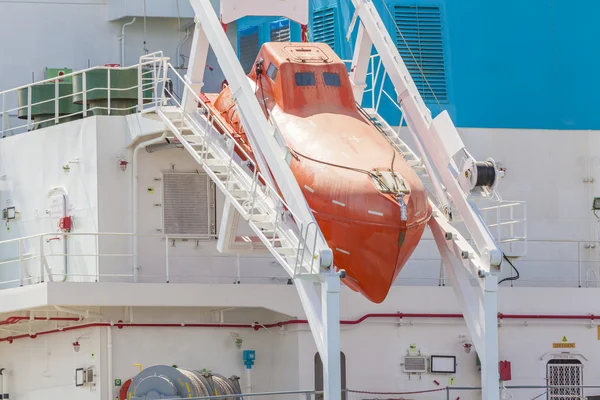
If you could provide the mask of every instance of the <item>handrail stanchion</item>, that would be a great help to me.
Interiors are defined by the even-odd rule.
[[[142,112],[143,110],[144,99],[143,98],[143,70],[141,61],[139,65],[138,63],[138,112]]]
[[[111,115],[111,69],[109,68],[107,68],[107,111],[108,115]]]
[[[27,130],[29,131],[31,126],[31,122],[32,114],[31,116],[32,108],[32,86],[28,86],[27,91],[28,95],[27,110]]]
[[[44,236],[40,235],[39,245],[40,247],[39,251],[40,257],[39,255],[40,262],[40,266],[39,264],[40,270],[40,282],[43,283],[44,281],[44,249],[43,242]]]
[[[96,234],[95,236],[96,256],[96,271],[95,282],[99,282],[100,257],[99,252],[99,235]],[[66,240],[66,235],[65,238]]]
[[[87,80],[87,76],[85,71],[84,71],[81,78],[82,80],[82,97],[83,117],[85,118],[87,115]]]
[[[58,77],[55,81],[55,124],[59,124],[59,99],[60,95],[59,88],[59,81]]]
[[[375,66],[374,57],[370,57],[371,69],[371,94],[372,100],[371,104],[373,108],[377,110],[377,108],[375,104],[375,83],[376,78],[375,73]]]
[[[23,256],[23,241],[22,239],[18,241],[19,251],[19,279],[20,285],[22,288],[23,284],[23,275],[24,269]]]
[[[5,91],[2,95],[2,137],[5,137],[6,125],[7,118],[6,111],[6,95]]]

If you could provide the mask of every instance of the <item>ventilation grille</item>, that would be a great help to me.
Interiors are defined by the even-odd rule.
[[[547,366],[547,376],[548,386],[565,386],[567,387],[550,388],[548,391],[548,399],[553,400],[578,399],[583,395],[581,387],[572,387],[575,386],[583,386],[583,365],[578,362],[576,363],[565,363],[563,359],[558,363],[549,363]]]
[[[208,178],[205,172],[199,173],[163,173],[164,191],[164,233],[170,235],[206,235],[212,233],[212,196],[209,195],[211,191]]]
[[[395,29],[398,49],[421,95],[425,101],[432,101],[436,99],[441,102],[447,102],[447,89],[442,30],[440,8],[436,6],[398,6],[394,7],[395,15],[395,21],[400,31]]]
[[[270,23],[270,42],[290,42],[290,23],[289,19],[283,19]]]
[[[336,37],[335,33],[336,21],[336,8],[332,7],[328,7],[314,11],[313,15],[312,26],[313,33],[312,42],[319,42],[328,44],[335,52],[336,48]]]
[[[259,32],[258,27],[252,27],[240,31],[239,38],[239,56],[240,62],[245,72],[249,73],[251,70],[259,52],[260,47]]]
[[[427,373],[427,358],[423,356],[408,356],[404,358],[404,372],[411,373]]]

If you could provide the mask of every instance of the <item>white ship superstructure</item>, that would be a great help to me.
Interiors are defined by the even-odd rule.
[[[236,55],[236,21],[247,15],[278,15],[306,25],[310,3],[288,0],[266,5],[259,1],[192,1],[165,2],[0,3],[1,18],[53,19],[55,36],[28,33],[23,42],[37,45],[30,54],[9,46],[4,53],[21,55],[1,63],[0,203],[3,217],[0,241],[0,393],[11,399],[65,398],[88,399],[194,397],[201,378],[207,379],[210,394],[230,394],[228,387],[246,394],[279,392],[258,398],[295,398],[528,399],[540,395],[552,399],[573,399],[600,395],[595,375],[598,329],[598,221],[593,213],[597,164],[595,132],[472,128],[456,129],[445,111],[433,119],[372,2],[352,1],[357,10],[350,30],[359,30],[353,60],[347,61],[356,101],[371,95],[374,102],[364,110],[381,128],[381,132],[409,161],[428,188],[434,214],[424,238],[382,304],[374,304],[341,284],[333,250],[329,248],[293,175],[275,123],[263,115],[254,83],[248,80]],[[241,120],[258,155],[256,166],[237,159],[235,138],[220,135],[200,92],[218,92],[225,79],[232,89]],[[407,126],[391,127],[378,112],[382,97],[402,110]],[[495,179],[487,185],[477,184],[478,159],[494,164]],[[194,388],[177,387],[177,367]],[[145,379],[164,374],[160,385]],[[54,67],[40,73],[40,62]],[[388,78],[394,90],[383,87]]]

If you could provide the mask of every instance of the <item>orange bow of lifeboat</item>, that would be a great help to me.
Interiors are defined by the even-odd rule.
[[[371,122],[357,107],[345,65],[325,43],[268,43],[263,45],[257,59],[256,68],[248,75],[256,84],[256,95],[263,108],[275,121],[293,156],[290,166],[334,255],[335,268],[346,270],[345,284],[378,304],[382,302],[400,271],[418,244],[431,213],[424,186],[402,155],[395,150]],[[208,94],[209,106],[249,154],[253,154],[236,111],[230,90],[225,88],[218,96]]]

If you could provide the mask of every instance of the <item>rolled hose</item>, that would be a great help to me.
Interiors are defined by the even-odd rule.
[[[233,376],[229,378],[216,374],[204,371],[191,370],[162,365],[157,365],[142,370],[133,380],[127,392],[127,398],[132,400],[137,399],[144,400],[158,398],[170,398],[174,397],[179,398],[214,396],[229,396],[223,398],[229,400],[241,400],[241,388],[239,384],[239,377]]]

